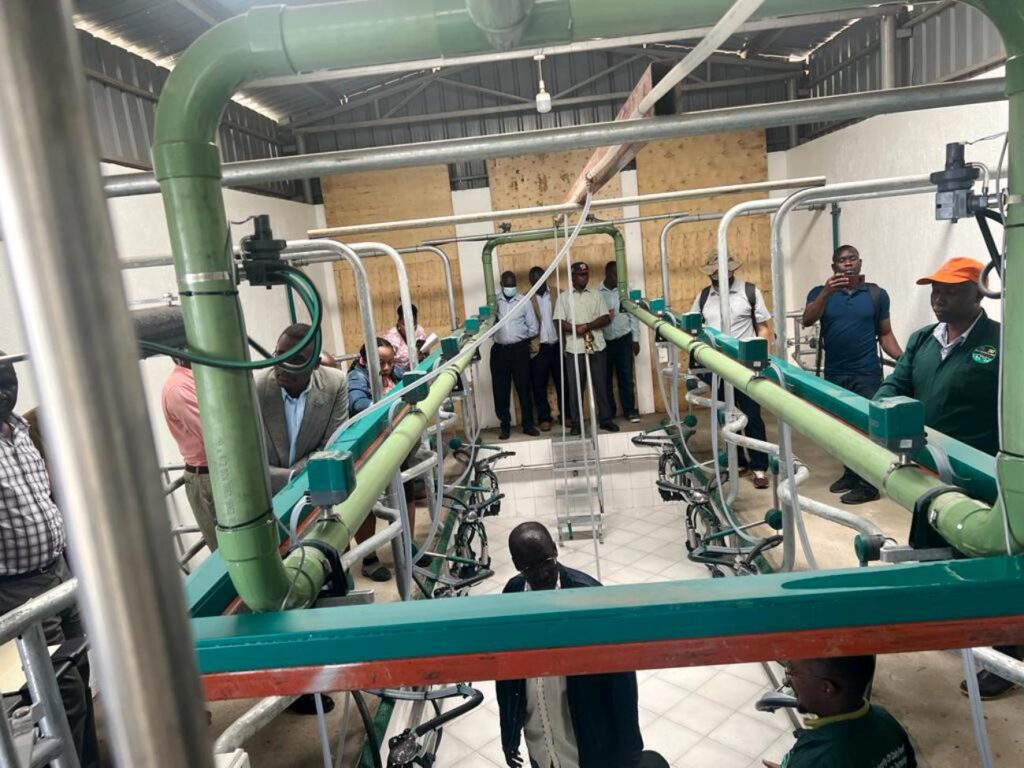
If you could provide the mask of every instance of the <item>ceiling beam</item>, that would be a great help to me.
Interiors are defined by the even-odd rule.
[[[647,58],[646,54],[641,53],[633,55],[626,59],[608,67],[552,96],[553,99],[562,98],[596,81],[611,75],[612,73],[637,61]]]
[[[533,99],[528,99],[518,95],[473,84],[447,78],[439,75],[434,82],[452,87],[498,98],[524,103],[533,103]]]

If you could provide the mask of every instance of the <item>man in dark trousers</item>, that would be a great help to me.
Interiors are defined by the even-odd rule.
[[[931,285],[931,305],[938,322],[920,329],[912,335],[894,371],[877,391],[875,398],[908,396],[924,403],[926,425],[994,457],[999,449],[998,402],[1000,367],[1000,324],[989,318],[981,306],[983,297],[978,284],[984,265],[970,258],[955,257],[948,260],[934,273],[918,280],[918,285]],[[910,534],[910,545],[921,548],[949,546],[926,520],[914,517]],[[1015,688],[1011,682],[985,670],[978,673],[981,698],[992,699],[1003,695]],[[1024,655],[1024,646],[1002,646],[995,649],[1019,659]],[[961,691],[967,693],[966,682],[962,682]]]
[[[878,345],[893,359],[898,359],[903,352],[892,330],[889,314],[890,304],[888,293],[876,284],[867,282],[862,272],[862,261],[858,250],[850,245],[842,245],[834,253],[832,259],[833,274],[823,285],[817,286],[809,292],[801,323],[806,327],[820,321],[821,327],[820,339],[825,355],[824,375],[827,380],[856,394],[870,399],[882,381],[882,367],[878,352]],[[843,494],[839,499],[846,504],[860,504],[879,499],[879,491],[848,468],[844,468],[844,474],[830,486],[830,492]]]
[[[811,715],[796,733],[797,741],[782,761],[781,768],[916,768],[917,763],[914,749],[905,730],[885,709],[868,701],[867,692],[875,671],[875,656],[857,656],[791,661],[785,665],[786,679],[796,695],[800,711]],[[762,763],[768,768],[780,768],[779,764],[766,760]]]
[[[5,614],[72,578],[65,559],[65,531],[62,515],[54,502],[50,479],[42,457],[30,438],[28,423],[14,412],[19,392],[19,382],[13,365],[0,365],[0,615]],[[90,673],[87,654],[83,652],[75,659],[62,659],[58,653],[53,655],[54,663],[71,662],[57,680],[79,764],[85,768],[99,765],[99,759],[89,679]],[[41,622],[48,646],[56,646],[85,637],[77,606]]]
[[[519,752],[521,736],[525,735],[530,764],[535,768],[640,768],[648,762],[642,758],[643,744],[638,721],[638,690],[635,672],[497,681],[496,686],[503,749],[508,767],[518,768],[524,764]],[[600,583],[584,573],[558,564],[558,550],[546,527],[536,521],[519,524],[510,534],[508,547],[518,574],[505,585],[504,593],[599,587]]]
[[[639,321],[633,316],[621,311],[621,304],[619,296],[617,266],[616,261],[611,261],[606,264],[604,281],[599,287],[599,293],[607,306],[612,319],[604,329],[606,344],[609,401],[615,413],[615,403],[612,379],[617,379],[618,383],[619,401],[623,414],[629,422],[636,423],[640,420],[636,400],[634,368],[634,358],[639,355],[640,349]]]
[[[541,431],[548,432],[551,428],[553,419],[548,394],[549,381],[554,385],[559,412],[563,414],[562,373],[562,357],[560,353],[559,331],[553,318],[554,306],[554,299],[545,281],[539,288],[533,299],[534,308],[538,319],[538,334],[531,342],[531,356],[530,365],[534,407],[536,408],[537,422]],[[537,284],[543,276],[544,269],[538,266],[530,268],[529,277],[531,286]]]
[[[519,310],[504,327],[500,328],[495,335],[490,354],[490,367],[494,405],[500,428],[499,438],[506,441],[510,436],[511,413],[509,408],[513,384],[519,400],[522,432],[530,436],[539,436],[539,431],[535,428],[530,375],[530,340],[537,336],[539,328],[533,306],[529,305]],[[497,297],[497,316],[499,321],[508,316],[520,305],[528,301],[518,290],[516,274],[507,270],[501,276],[501,293]]]

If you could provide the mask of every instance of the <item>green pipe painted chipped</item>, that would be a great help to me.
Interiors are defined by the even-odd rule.
[[[555,239],[558,235],[554,229],[550,231],[500,235],[485,242],[482,253],[483,271],[487,304],[496,315],[497,311],[496,291],[494,282],[493,263],[493,253],[495,248],[502,245]],[[612,238],[614,248],[620,299],[624,300],[628,298],[628,286],[624,237],[614,225],[604,224],[587,225],[580,231],[579,236],[604,234]]]
[[[472,23],[463,0],[380,0],[376,2],[257,8],[215,26],[195,42],[178,61],[163,90],[157,111],[153,157],[167,216],[178,281],[203,297],[184,297],[182,304],[189,345],[196,351],[224,359],[247,360],[243,318],[231,278],[230,236],[220,186],[220,158],[213,139],[222,113],[232,95],[249,80],[325,68],[488,51],[487,36]],[[201,367],[196,370],[205,442],[218,514],[218,540],[222,549],[234,551],[242,563],[264,562],[269,570],[256,576],[253,568],[243,568],[270,593],[284,595],[290,582],[277,554],[276,531],[266,532],[273,524],[269,486],[250,373]],[[517,44],[526,47],[611,36],[637,34],[716,22],[730,5],[730,0],[690,0],[682,10],[676,0],[633,0],[626,15],[616,0],[556,0],[535,4]],[[971,0],[999,26],[1010,55],[1007,68],[1011,134],[1009,221],[1024,224],[1024,207],[1018,198],[1024,191],[1024,107],[1021,90],[1024,85],[1024,8],[1003,0]],[[1007,403],[1004,451],[999,458],[999,474],[1011,508],[1024,504],[1024,402]],[[1005,310],[1004,381],[1024,366],[1024,303],[1014,302],[1012,284]],[[850,0],[770,0],[761,7],[760,16],[847,8]],[[1019,227],[1008,232],[1008,265],[1024,259],[1024,230]],[[1024,281],[1010,268],[1007,277],[1011,284]],[[244,598],[249,586],[235,582]],[[944,519],[953,519],[952,510],[944,510]]]

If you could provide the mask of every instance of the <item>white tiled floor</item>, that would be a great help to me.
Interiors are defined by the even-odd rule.
[[[660,752],[672,765],[681,768],[761,768],[763,758],[779,761],[792,743],[790,723],[782,712],[771,716],[754,710],[754,703],[769,686],[760,665],[744,664],[725,667],[695,667],[638,672],[640,721],[646,748]],[[598,577],[606,585],[707,578],[706,568],[686,561],[681,537],[683,531],[679,506],[662,502],[653,489],[657,463],[634,449],[626,434],[602,435],[602,455],[621,458],[606,467],[604,478],[606,491],[605,542],[598,545],[600,565],[598,569],[592,540],[571,541],[560,545],[560,562]],[[508,469],[500,473],[501,489],[506,495],[500,516],[487,520],[495,576],[473,594],[497,593],[515,573],[506,545],[510,530],[525,519],[538,520],[554,527],[550,469]],[[498,718],[493,681],[474,684],[486,693],[484,706],[446,727],[438,755],[438,768],[501,768],[505,765],[500,746]],[[511,467],[540,462],[548,457],[545,440],[514,444],[522,460]]]

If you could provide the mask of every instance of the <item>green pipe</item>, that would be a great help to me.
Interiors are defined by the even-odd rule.
[[[906,509],[911,510],[924,494],[943,486],[940,480],[913,465],[899,466],[898,456],[873,443],[868,437],[823,411],[812,406],[766,378],[757,376],[748,368],[631,302],[625,302],[624,308],[664,338],[692,357],[701,366],[710,369],[841,461]],[[1000,511],[957,491],[944,491],[930,505],[930,522],[950,543],[968,555],[977,556],[1005,554],[1006,548]],[[1011,521],[1014,553],[1024,550],[1024,515],[1017,514]]]
[[[286,295],[290,321],[293,324],[297,322],[297,316],[293,290],[290,285],[286,287]]]
[[[469,366],[476,351],[467,349],[453,359],[452,367],[442,373],[431,383],[426,397],[407,413],[357,473],[355,487],[345,501],[333,508],[330,515],[313,526],[303,540],[322,542],[340,551],[344,550],[381,495],[386,490],[405,459],[418,443],[423,432],[435,422],[439,408],[449,396],[463,371]],[[329,573],[327,563],[321,553],[309,548],[295,549],[282,561],[277,552],[279,540],[275,526],[267,525],[262,532],[267,540],[257,551],[262,552],[273,542],[273,557],[245,557],[245,552],[233,549],[221,554],[227,564],[231,578],[245,604],[255,611],[272,611],[309,606],[318,594]],[[271,578],[267,574],[278,571],[284,575],[283,582],[276,575]]]
[[[1008,154],[1009,158],[1008,195],[1006,210],[1006,255],[1002,279],[1005,295],[1002,320],[1001,385],[1004,396],[999,406],[1002,425],[1001,449],[997,457],[996,473],[1002,501],[1010,511],[1013,519],[1024,507],[1024,398],[1020,397],[1019,383],[1024,377],[1024,204],[1021,197],[1024,193],[1024,5],[1018,0],[969,0],[970,4],[987,14],[1000,31],[1007,51],[1006,73],[1006,92],[1009,99]],[[963,527],[993,524],[972,517],[962,521]]]
[[[554,229],[547,231],[500,235],[486,241],[482,253],[483,271],[487,304],[493,312],[497,313],[497,304],[493,270],[493,251],[498,246],[518,243],[550,240],[556,238],[557,234]],[[628,281],[624,238],[618,228],[609,224],[585,225],[580,232],[580,236],[604,234],[610,236],[613,241],[620,300],[625,301],[628,297]]]

